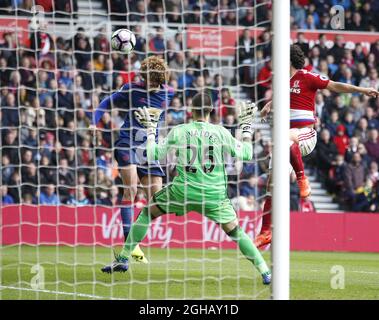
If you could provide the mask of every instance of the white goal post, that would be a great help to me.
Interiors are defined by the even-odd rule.
[[[273,68],[274,72],[273,79],[273,103],[275,110],[273,117],[273,224],[273,235],[272,254],[273,274],[272,297],[276,300],[288,300],[290,291],[289,281],[290,271],[290,258],[289,241],[290,237],[289,186],[289,91],[289,83],[290,57],[289,53],[290,31],[290,0],[275,0],[273,3]]]

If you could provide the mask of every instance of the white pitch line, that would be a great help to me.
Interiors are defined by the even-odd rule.
[[[13,290],[26,291],[37,292],[53,294],[60,295],[66,295],[71,296],[88,298],[106,300],[125,300],[121,298],[106,297],[88,294],[80,293],[57,291],[44,289],[40,289],[24,288],[20,287],[6,286],[0,285],[0,290],[5,289]]]
[[[347,270],[347,272],[355,273],[366,274],[379,274],[379,272],[375,271],[367,271],[351,270]],[[324,270],[315,269],[311,269],[308,271],[313,272],[321,272]],[[305,271],[307,270],[301,269],[295,269],[292,271]]]
[[[369,274],[379,274],[379,272],[371,271],[350,271],[354,273]]]

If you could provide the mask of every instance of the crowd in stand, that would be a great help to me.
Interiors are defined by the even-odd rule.
[[[205,1],[195,0],[101,0],[103,7],[109,14],[112,20],[135,22],[164,23],[164,22],[181,24],[183,23],[240,26],[252,26],[269,27],[272,15],[271,6],[272,0],[209,0]],[[379,10],[379,2],[375,0],[312,0],[291,0],[291,25],[292,29],[326,30],[331,28],[331,21],[333,17],[333,6],[339,5],[343,7],[345,20],[343,29],[354,31],[379,31],[379,20],[376,15]],[[33,5],[41,5],[47,14],[53,13],[55,17],[75,17],[78,10],[78,0],[0,0],[0,14],[13,14],[17,11],[18,15],[28,15]]]
[[[109,39],[105,29],[101,29],[96,37],[90,39],[83,28],[78,28],[76,33],[70,40],[57,37],[43,29],[30,33],[30,44],[21,48],[16,48],[16,34],[12,32],[4,33],[0,47],[1,109],[1,203],[6,204],[16,203],[85,205],[90,203],[114,206],[120,199],[122,184],[114,164],[112,148],[117,137],[117,129],[122,124],[125,114],[122,110],[113,110],[102,117],[96,139],[100,146],[94,148],[93,139],[88,130],[93,111],[102,99],[128,82],[141,80],[138,72],[142,60],[149,54],[163,55],[172,72],[168,83],[177,92],[166,112],[169,127],[191,120],[191,111],[187,108],[191,103],[191,97],[200,91],[207,90],[212,97],[215,107],[211,120],[216,123],[222,123],[235,134],[237,125],[235,101],[222,75],[217,73],[208,66],[204,56],[194,56],[190,50],[183,51],[183,34],[178,31],[175,37],[167,39],[163,35],[163,29],[157,28],[154,36],[148,42],[143,36],[139,25],[133,28],[138,40],[133,54],[126,56],[110,51]],[[243,209],[258,209],[257,198],[264,193],[264,181],[254,176],[265,174],[270,146],[264,145],[257,131],[256,159],[260,159],[259,165],[248,163],[243,166],[241,175],[236,169],[231,158],[228,165],[231,175],[230,196],[247,200],[236,201]],[[175,174],[175,168],[169,163],[166,168],[169,181]],[[138,195],[138,204],[146,202],[142,191]]]
[[[70,39],[57,38],[43,30],[30,33],[30,46],[16,51],[15,33],[5,33],[0,47],[1,155],[2,203],[27,203],[84,205],[89,203],[113,205],[119,201],[121,184],[113,159],[112,147],[123,118],[123,111],[114,109],[103,116],[96,138],[101,147],[93,148],[93,139],[87,130],[93,111],[102,99],[127,82],[140,80],[138,72],[142,60],[149,54],[158,54],[164,57],[172,71],[169,83],[177,93],[166,111],[169,127],[191,120],[189,106],[193,95],[206,88],[212,96],[215,108],[212,118],[213,123],[221,123],[235,135],[237,125],[234,99],[223,76],[214,72],[203,56],[194,56],[190,50],[183,51],[183,34],[178,30],[175,37],[166,39],[163,28],[158,27],[147,42],[138,24],[133,30],[138,38],[134,53],[127,57],[110,51],[108,36],[103,28],[94,39],[90,39],[83,28],[78,28],[76,35]],[[308,166],[313,169],[328,190],[347,210],[378,211],[379,174],[378,170],[379,152],[378,132],[379,128],[379,100],[348,94],[335,96],[324,90],[316,96],[317,129],[319,133],[319,141],[316,150],[306,160]],[[379,88],[378,68],[379,54],[379,41],[372,43],[369,50],[358,44],[345,43],[343,36],[337,36],[331,49],[322,33],[314,46],[310,47],[303,34],[299,32],[296,40],[308,57],[306,68],[328,76],[333,80]],[[255,100],[262,104],[271,98],[271,33],[267,29],[255,40],[249,31],[243,32],[238,42],[235,59],[237,83]],[[228,159],[227,169],[230,177],[229,194],[239,208],[247,210],[257,209],[265,191],[265,175],[267,171],[271,144],[262,138],[260,131],[255,132],[254,162],[244,164],[238,171],[232,159]],[[134,12],[161,12],[157,1],[111,1],[112,7],[127,3],[132,10],[127,19],[156,19]],[[175,14],[188,23],[188,14],[199,18],[193,22],[211,23],[205,15],[217,2],[203,2],[187,1],[185,16]],[[320,15],[327,6],[311,5],[301,0],[292,2],[292,15],[300,10]],[[180,1],[168,1],[163,12],[183,12]],[[298,206],[297,184],[292,181],[291,208],[296,210]],[[220,1],[225,7],[247,18],[250,11],[236,10],[231,1]],[[175,174],[175,168],[169,163],[166,167],[169,181]],[[268,18],[271,13],[270,3],[260,6]],[[357,1],[347,1],[352,11],[358,10]],[[137,196],[140,205],[146,202],[142,190]],[[196,15],[198,3],[204,14]],[[239,5],[252,3],[249,1],[238,1]],[[342,1],[327,1],[329,6]],[[169,22],[174,17],[164,16]],[[116,7],[122,13],[124,8]]]
[[[345,30],[352,31],[379,31],[379,21],[377,17],[377,12],[379,12],[379,2],[375,0],[368,0],[364,1],[356,0],[319,0],[315,1],[309,0],[291,0],[291,29],[326,30],[333,29],[332,24],[333,16],[337,16],[341,11],[341,6],[343,11],[344,21],[342,25],[335,25]],[[333,6],[337,6],[338,4],[340,7],[333,10]]]

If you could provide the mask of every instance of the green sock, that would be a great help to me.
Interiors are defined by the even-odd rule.
[[[246,233],[238,226],[228,234],[232,240],[238,244],[240,250],[248,260],[252,262],[257,269],[261,274],[269,272],[269,269],[265,261],[260,252]]]
[[[144,239],[146,235],[150,225],[151,219],[150,215],[148,213],[148,209],[145,207],[136,220],[133,224],[131,228],[122,250],[120,256],[124,258],[128,258],[136,246]]]

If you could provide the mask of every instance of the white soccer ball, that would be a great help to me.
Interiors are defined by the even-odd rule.
[[[111,39],[111,45],[113,50],[119,51],[125,54],[128,54],[132,52],[136,44],[136,38],[134,34],[134,33],[127,29],[118,29],[112,34]]]

